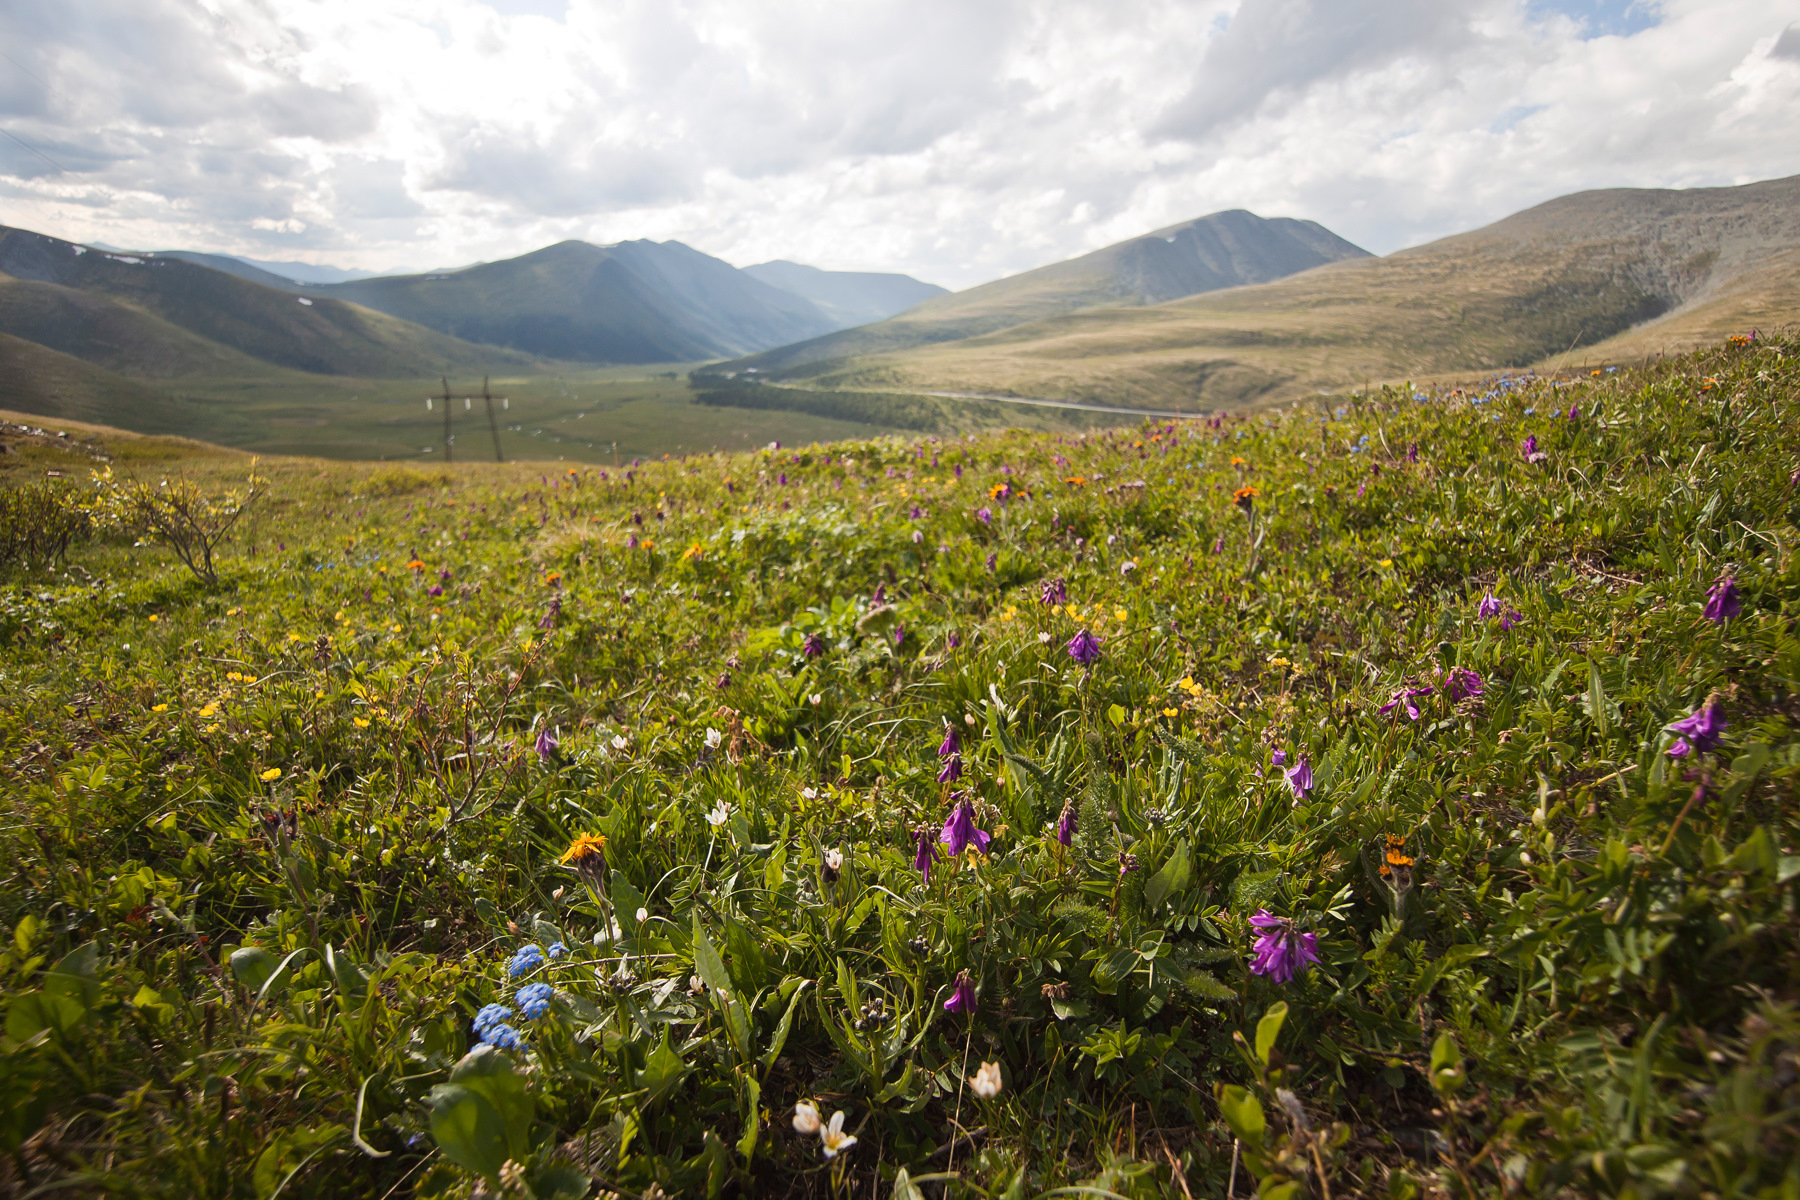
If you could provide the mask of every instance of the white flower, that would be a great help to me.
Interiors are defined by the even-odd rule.
[[[810,694],[808,698],[811,704],[816,707],[822,703],[823,697],[821,692],[816,694]]]
[[[852,1147],[858,1141],[854,1136],[844,1133],[845,1113],[840,1110],[834,1114],[828,1126],[819,1133],[823,1144],[823,1153],[828,1158],[835,1158],[837,1154]]]
[[[1053,639],[1053,635],[1047,631],[1039,632],[1038,638],[1041,644],[1049,644]]]
[[[994,1097],[1002,1090],[1002,1083],[999,1064],[995,1062],[982,1062],[975,1076],[969,1078],[968,1082],[977,1095],[985,1099]]]
[[[706,814],[706,819],[708,823],[716,827],[723,825],[729,817],[731,810],[731,806],[721,799],[711,811]]]
[[[636,912],[635,916],[638,923],[641,924],[645,922],[649,919],[650,915],[646,908],[640,907]]]
[[[923,532],[915,529],[912,534],[912,541],[916,544],[923,542],[924,538]]]
[[[824,861],[827,868],[835,872],[841,870],[843,862],[843,855],[840,849],[835,847],[825,852]]]
[[[716,729],[708,728],[705,735],[705,742],[708,748],[716,750],[722,745],[722,733]]]
[[[819,793],[816,788],[806,787],[801,790],[802,797],[809,800],[816,799]]]
[[[1128,561],[1121,565],[1121,575],[1127,575],[1138,568],[1135,561]]]
[[[705,985],[698,975],[691,976],[688,985],[688,991],[690,995],[701,995],[705,990]]]
[[[823,1126],[819,1110],[810,1102],[803,1101],[796,1104],[793,1119],[793,1125],[796,1131],[804,1135],[818,1134]]]
[[[611,740],[611,745],[616,749],[622,751],[626,750],[628,746],[628,740],[622,735],[615,735]]]

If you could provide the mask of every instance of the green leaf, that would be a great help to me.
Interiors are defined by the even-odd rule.
[[[97,945],[90,941],[72,951],[46,972],[43,986],[46,994],[65,997],[79,1005],[84,1012],[94,1007],[99,997],[99,986],[97,972],[99,958]]]
[[[1115,703],[1108,706],[1107,716],[1115,726],[1123,727],[1128,713],[1121,705]]]
[[[696,972],[708,989],[708,997],[721,1016],[732,1048],[740,1063],[752,1060],[748,1022],[741,1003],[731,995],[732,982],[696,911],[693,916],[693,949]]]
[[[648,1091],[640,1107],[651,1109],[661,1103],[685,1078],[690,1069],[671,1045],[669,1028],[665,1026],[662,1032],[662,1038],[646,1056],[646,1066],[635,1073],[634,1082],[636,1087]]]
[[[460,1086],[484,1098],[497,1114],[507,1156],[522,1161],[530,1154],[530,1129],[535,1103],[526,1088],[526,1080],[516,1072],[509,1056],[494,1047],[483,1045],[468,1053],[452,1070],[449,1086]]]
[[[765,1073],[770,1070],[782,1051],[790,1034],[795,1015],[802,996],[811,980],[802,980],[792,993],[788,1006],[775,1031],[761,1061]]]
[[[253,991],[260,989],[273,974],[277,966],[277,959],[262,947],[246,946],[235,951],[230,955],[229,963],[234,976],[243,986]]]
[[[1269,1062],[1270,1055],[1288,1013],[1288,1008],[1285,1002],[1279,1001],[1270,1006],[1258,1023],[1254,1045],[1257,1059],[1266,1067]]]
[[[736,1146],[739,1154],[747,1161],[753,1157],[758,1140],[759,1128],[760,1086],[755,1076],[746,1074],[742,1079],[743,1093],[744,1130]]]
[[[1450,1032],[1444,1029],[1433,1043],[1430,1062],[1429,1080],[1434,1090],[1446,1096],[1460,1089],[1466,1078],[1462,1065],[1462,1054]]]
[[[1192,868],[1188,841],[1184,839],[1178,842],[1170,856],[1159,871],[1145,883],[1143,894],[1145,902],[1152,910],[1158,907],[1168,898],[1184,890],[1191,883]]]
[[[506,1125],[497,1107],[481,1092],[461,1084],[439,1084],[427,1096],[432,1136],[445,1157],[457,1165],[496,1182],[501,1166],[509,1159]]]
[[[1266,1128],[1266,1120],[1260,1103],[1252,1093],[1239,1085],[1226,1085],[1220,1090],[1219,1103],[1222,1117],[1234,1134],[1251,1150],[1261,1149]]]

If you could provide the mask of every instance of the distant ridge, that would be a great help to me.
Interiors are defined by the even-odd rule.
[[[829,271],[781,259],[742,268],[743,272],[763,282],[809,300],[839,327],[846,328],[882,320],[935,297],[948,294],[947,289],[902,274],[861,272]]]
[[[1214,290],[1269,281],[1332,262],[1368,257],[1369,253],[1314,222],[1284,218],[1266,219],[1241,209],[1215,213],[1120,242],[1085,255],[927,301],[895,317],[864,328],[843,331],[727,364],[725,370],[783,371],[807,364],[968,338],[1036,320],[1100,306],[1147,305]]]

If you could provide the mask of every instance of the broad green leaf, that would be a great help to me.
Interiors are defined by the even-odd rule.
[[[500,1168],[509,1158],[506,1125],[496,1106],[481,1092],[460,1084],[439,1084],[427,1096],[433,1138],[448,1160],[496,1182]]]
[[[231,970],[239,982],[252,991],[260,989],[275,972],[277,961],[273,955],[261,947],[249,946],[234,951],[229,960]]]
[[[1221,1115],[1236,1137],[1252,1150],[1261,1148],[1266,1128],[1266,1119],[1259,1101],[1250,1091],[1238,1085],[1226,1085],[1220,1090],[1219,1101]]]
[[[1258,1023],[1254,1043],[1256,1057],[1266,1067],[1269,1062],[1271,1051],[1288,1014],[1288,1008],[1285,1002],[1279,1001],[1270,1006]]]
[[[669,1028],[665,1026],[660,1040],[646,1056],[646,1066],[635,1073],[635,1085],[648,1091],[640,1106],[651,1110],[670,1094],[688,1074],[690,1068],[672,1048]]]
[[[791,1032],[794,1018],[803,993],[811,980],[802,980],[792,993],[787,1008],[782,1017],[761,1060],[761,1064],[765,1073],[771,1069],[782,1051]]]
[[[1152,910],[1159,906],[1168,898],[1184,890],[1190,884],[1192,871],[1189,847],[1187,839],[1181,839],[1161,869],[1145,883],[1143,895],[1146,903]]]

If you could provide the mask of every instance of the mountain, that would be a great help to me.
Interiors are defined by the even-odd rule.
[[[1332,262],[1369,257],[1365,251],[1313,222],[1286,218],[1265,219],[1243,210],[1227,210],[1175,225],[1083,255],[962,291],[933,298],[895,317],[864,328],[843,331],[729,364],[728,369],[787,370],[807,364],[968,338],[1036,320],[1099,306],[1149,305],[1197,293],[1272,280]]]
[[[817,336],[836,326],[815,304],[678,242],[638,240],[603,246],[568,240],[513,259],[474,266],[457,272],[387,277],[303,289],[307,296],[341,298],[463,339],[507,347],[543,357],[591,362],[640,363],[693,361],[742,355]]]
[[[841,329],[880,321],[937,296],[948,294],[947,289],[901,274],[831,271],[782,260],[776,260],[742,268],[743,272],[760,281],[807,299]]]
[[[749,366],[789,357],[762,376],[846,389],[970,391],[1198,410],[1289,398],[1380,381],[1544,363],[1621,360],[1800,317],[1800,176],[1732,187],[1679,190],[1610,189],[1563,196],[1477,230],[1379,258],[1353,257],[1264,284],[1213,291],[1151,306],[1094,308],[943,343],[809,362],[790,349],[743,362]],[[872,330],[911,321],[955,296],[934,301]]]
[[[316,374],[380,377],[430,376],[454,369],[528,368],[537,365],[527,356],[470,344],[339,299],[303,297],[193,262],[141,254],[109,253],[27,231],[0,227],[0,333],[11,334],[126,376],[160,378],[258,374],[278,367]]]

